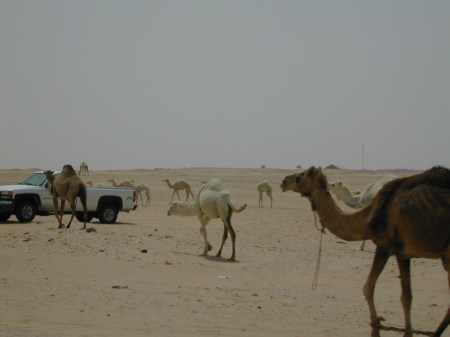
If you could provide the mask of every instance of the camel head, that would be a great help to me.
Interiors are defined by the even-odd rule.
[[[295,184],[297,188],[297,192],[301,193],[301,195],[307,197],[311,196],[313,192],[320,190],[327,190],[328,186],[327,179],[324,173],[322,172],[321,168],[312,167],[298,175],[295,179]]]
[[[176,201],[174,202],[172,202],[169,206],[169,208],[167,214],[169,216],[173,215],[177,215],[178,213],[178,202]]]
[[[299,192],[299,191],[295,182],[296,178],[296,177],[301,175],[301,173],[296,173],[287,176],[284,178],[280,187],[282,190],[282,192],[290,191]]]
[[[47,179],[48,183],[48,185],[52,185],[54,180],[54,171],[49,170],[45,170],[47,171],[44,171],[44,173]]]
[[[336,197],[339,201],[342,200],[342,199],[339,193],[338,193],[334,192],[337,191],[338,190],[344,186],[344,183],[342,181],[339,181],[335,182],[329,182],[328,185],[328,189],[333,192],[335,193]]]
[[[187,216],[193,216],[196,214],[195,210],[194,201],[189,203],[188,202],[178,201],[174,201],[169,205],[169,209],[167,213],[168,216],[172,215]]]

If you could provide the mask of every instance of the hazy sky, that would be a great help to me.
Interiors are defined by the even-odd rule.
[[[84,159],[92,169],[176,168],[187,167],[245,167],[294,168],[298,166],[337,164],[346,168],[361,169],[364,142],[365,169],[398,168],[425,169],[438,164],[450,167],[450,0],[361,1],[205,0],[118,1],[108,0],[0,0],[0,168],[59,168],[68,163],[78,166]]]

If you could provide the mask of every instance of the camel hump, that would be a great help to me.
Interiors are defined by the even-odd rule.
[[[67,176],[71,175],[75,175],[76,173],[74,169],[71,164],[67,164],[63,166],[62,173]]]
[[[385,184],[379,192],[374,200],[375,206],[368,220],[368,228],[377,240],[383,241],[387,239],[386,234],[389,206],[396,194],[401,191],[408,191],[422,185],[425,186],[431,186],[443,189],[450,189],[450,170],[444,167],[436,166],[419,174],[407,177],[395,179]]]

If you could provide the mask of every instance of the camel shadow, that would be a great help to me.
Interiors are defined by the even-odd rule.
[[[93,225],[104,226],[120,226],[124,225],[129,226],[134,226],[138,225],[136,223],[122,222],[115,222],[110,224],[104,223],[102,223],[98,221],[92,221],[89,223]]]
[[[228,261],[228,259],[226,258],[214,256],[210,256],[210,255],[205,256],[201,254],[196,254],[185,252],[171,251],[172,253],[177,254],[192,256],[201,257],[205,259],[206,260],[216,262],[227,263],[234,262],[232,263],[237,263],[240,261]]]

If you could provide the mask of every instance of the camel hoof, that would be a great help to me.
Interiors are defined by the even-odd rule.
[[[213,247],[211,246],[213,245],[208,244],[208,251],[211,251]]]
[[[373,327],[378,328],[382,327],[381,326],[381,322],[386,320],[385,319],[385,318],[381,316],[379,316],[377,317],[371,321],[370,325]]]
[[[227,260],[230,262],[235,262],[235,257],[231,257]]]
[[[58,228],[63,229],[65,228],[65,225],[64,224],[60,224],[58,227]]]

